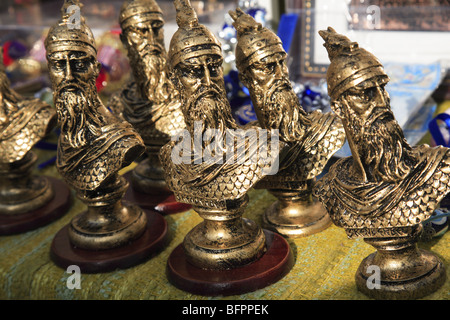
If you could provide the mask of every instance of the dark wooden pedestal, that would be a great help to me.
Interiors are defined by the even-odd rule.
[[[133,188],[131,181],[131,172],[128,172],[123,175],[127,180],[130,184],[130,185],[123,199],[135,204],[144,209],[150,209],[158,212],[163,215],[173,214],[186,211],[191,209],[191,205],[183,203],[177,202],[173,193],[155,190],[151,193],[143,193],[138,191]]]
[[[50,182],[55,193],[53,199],[43,206],[38,209],[26,213],[15,215],[0,215],[0,235],[9,235],[22,233],[36,229],[46,225],[58,219],[66,213],[68,212],[72,203],[71,192],[68,186],[61,180],[51,177],[46,177]]]
[[[67,225],[58,232],[53,240],[51,247],[51,258],[57,265],[65,269],[71,265],[77,265],[80,269],[82,273],[96,273],[107,272],[119,269],[123,269],[131,267],[141,263],[155,255],[165,246],[168,235],[167,221],[159,213],[144,209],[147,216],[147,228],[142,236],[128,244],[114,249],[100,250],[86,250],[74,247],[70,242],[68,233],[69,225]]]
[[[294,264],[294,259],[289,244],[282,236],[267,230],[264,230],[266,238],[267,250],[261,258],[254,262],[245,266],[233,269],[225,270],[212,270],[202,269],[194,266],[187,261],[181,244],[175,248],[168,259],[167,268],[167,275],[170,282],[175,286],[182,290],[195,294],[207,296],[224,296],[248,293],[263,288],[276,282],[282,278],[290,271]]]

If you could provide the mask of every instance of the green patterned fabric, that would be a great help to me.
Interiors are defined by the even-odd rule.
[[[54,235],[74,217],[85,209],[81,202],[75,198],[74,204],[66,215],[49,225],[23,234],[8,236],[0,236],[0,299],[112,299],[187,300],[257,300],[282,300],[339,299],[362,300],[369,299],[357,290],[354,279],[355,273],[362,259],[373,252],[374,248],[367,244],[362,239],[354,240],[347,239],[345,231],[333,225],[324,231],[308,237],[288,240],[295,258],[295,266],[282,280],[261,290],[237,296],[219,297],[206,297],[191,294],[178,289],[168,282],[165,272],[167,259],[174,248],[180,244],[188,231],[203,220],[193,210],[165,216],[169,228],[170,240],[164,250],[148,261],[132,268],[106,273],[81,275],[81,289],[67,289],[67,279],[71,274],[54,264],[50,258],[50,246]],[[419,247],[432,251],[444,261],[447,272],[447,280],[442,288],[423,299],[450,300],[450,233],[448,232],[441,237],[428,242],[420,242]],[[249,195],[250,201],[244,216],[261,224],[261,214],[276,199],[265,190],[250,190]],[[37,173],[60,177],[52,165]],[[39,159],[48,160],[53,153],[49,152],[42,152]]]

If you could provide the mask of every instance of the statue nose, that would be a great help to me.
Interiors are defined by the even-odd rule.
[[[210,86],[211,84],[211,78],[210,73],[208,67],[205,67],[204,69],[204,73],[202,79],[202,84],[206,86]]]

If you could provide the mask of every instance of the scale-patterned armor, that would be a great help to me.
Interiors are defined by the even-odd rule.
[[[345,229],[349,238],[358,238],[406,236],[410,233],[412,227],[427,220],[438,207],[440,202],[450,190],[450,154],[447,148],[437,147],[442,155],[442,160],[429,172],[423,172],[423,175],[428,178],[419,185],[411,185],[409,189],[402,196],[396,205],[386,212],[380,211],[376,211],[372,214],[356,214],[351,212],[345,208],[343,201],[351,201],[347,198],[339,197],[336,192],[334,180],[337,179],[334,173],[342,170],[349,158],[341,160],[334,164],[330,170],[332,174],[325,175],[316,185],[314,191],[315,195],[321,200],[326,207],[329,213],[331,218],[336,225]],[[426,155],[430,153],[430,147],[423,145],[416,148],[420,155]]]

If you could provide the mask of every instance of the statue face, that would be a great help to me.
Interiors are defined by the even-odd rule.
[[[48,58],[49,72],[51,81],[54,89],[57,90],[64,86],[69,91],[75,91],[77,86],[94,82],[98,76],[100,71],[100,63],[92,56],[80,51],[62,51],[51,54]]]
[[[223,76],[222,65],[222,56],[207,54],[201,56],[190,58],[178,64],[174,70],[173,77],[181,96],[183,113],[186,125],[188,129],[192,129],[196,121],[202,122],[203,129],[210,128],[215,128],[220,121],[232,122],[232,113],[226,95]]]
[[[395,181],[403,179],[409,170],[404,160],[407,155],[407,151],[410,147],[404,137],[402,129],[395,119],[389,105],[389,96],[384,87],[384,83],[374,79],[365,82],[348,90],[342,94],[338,101],[339,107],[337,108],[342,114],[343,122],[346,127],[348,141],[353,144],[352,152],[353,156],[358,157],[365,168],[365,171],[369,179],[379,181]]]
[[[164,30],[163,32],[164,20],[160,17],[155,17],[153,20],[140,22],[133,26],[126,28],[121,36],[122,41],[127,49],[140,55],[150,54],[157,55],[161,54],[164,50]]]
[[[215,55],[202,55],[202,56],[190,58],[176,66],[178,70],[178,80],[182,87],[183,93],[182,93],[187,99],[200,91],[206,90],[213,86],[218,86],[221,88],[224,86],[222,64],[223,60],[222,57]]]
[[[266,57],[248,67],[247,72],[240,78],[249,89],[258,119],[261,126],[265,128],[279,129],[282,137],[287,140],[292,130],[292,121],[296,122],[295,126],[300,130],[301,125],[306,123],[307,119],[301,115],[302,110],[298,99],[295,93],[290,82],[287,67],[285,63],[286,53],[280,52]],[[298,117],[294,117],[294,112]]]
[[[267,92],[274,84],[281,80],[289,80],[288,70],[285,61],[286,57],[286,53],[280,52],[266,57],[262,59],[258,62],[252,64],[249,68],[246,76],[249,80],[243,82],[248,82],[252,81],[254,86],[263,92]],[[247,87],[252,85],[250,83],[246,83]]]
[[[343,96],[348,106],[355,115],[360,118],[374,121],[376,117],[386,113],[387,109],[389,109],[389,95],[385,88],[385,83],[381,84],[374,80],[368,80],[346,91]]]

